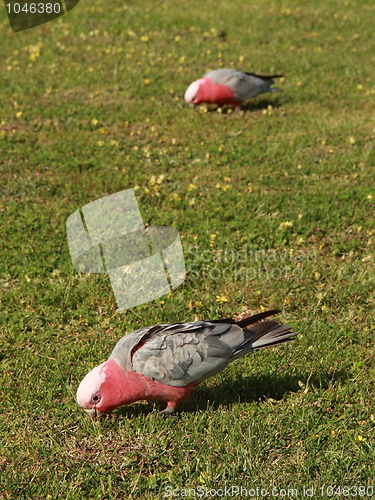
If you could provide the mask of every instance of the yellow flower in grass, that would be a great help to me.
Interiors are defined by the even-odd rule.
[[[217,237],[217,235],[215,234],[211,234],[210,236],[210,240],[212,241],[216,241],[215,240]]]
[[[216,302],[223,303],[229,302],[228,301],[228,300],[226,296],[224,295],[219,295],[217,296],[216,297]]]
[[[280,231],[293,226],[293,222],[291,221],[285,221],[280,224],[278,229],[280,230]]]

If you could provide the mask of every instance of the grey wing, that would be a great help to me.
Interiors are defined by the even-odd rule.
[[[229,86],[232,90],[238,100],[243,101],[256,96],[261,93],[279,91],[279,89],[271,89],[270,87],[274,82],[272,78],[230,69],[222,68],[224,69],[214,70],[206,74],[205,76],[209,77],[213,82]]]
[[[134,349],[138,346],[140,342],[157,328],[159,329],[169,325],[158,325],[142,328],[127,334],[118,341],[113,350],[110,357],[114,358],[124,370],[132,369],[132,354]]]
[[[217,83],[223,85],[227,85],[230,80],[232,79],[235,74],[239,73],[241,73],[237,71],[232,69],[224,68],[220,68],[222,69],[213,70],[207,73],[204,77],[209,77],[212,82]]]
[[[256,96],[261,93],[270,91],[272,89],[269,88],[270,82],[265,80],[258,76],[253,74],[249,74],[241,72],[235,72],[238,73],[234,76],[230,85],[237,99],[244,101],[248,99]]]
[[[149,337],[143,346],[134,353],[132,360],[132,365],[134,370],[167,385],[182,387],[192,382],[199,382],[223,370],[229,363],[236,349],[244,340],[243,330],[235,324],[222,323],[214,324],[202,321],[191,323],[168,325]],[[220,337],[225,336],[225,340]]]

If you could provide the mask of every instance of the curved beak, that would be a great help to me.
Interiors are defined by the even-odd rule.
[[[93,419],[94,419],[101,416],[102,414],[96,408],[92,408],[90,409],[84,409],[84,410],[89,417]]]

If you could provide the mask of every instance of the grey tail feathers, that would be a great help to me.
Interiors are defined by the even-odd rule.
[[[262,91],[265,92],[282,92],[282,89],[276,88],[271,88],[271,85],[275,84],[274,83],[274,78],[283,78],[283,75],[280,74],[276,75],[260,75],[252,73],[246,73],[246,74],[262,79],[267,85],[267,87]]]
[[[264,321],[244,330],[245,339],[241,346],[236,351],[233,356],[234,359],[240,358],[252,350],[275,345],[291,340],[299,333],[293,332],[290,326],[281,324],[275,321]]]
[[[217,320],[210,320],[211,323],[228,323],[235,324],[244,330],[245,340],[234,353],[233,358],[236,359],[243,356],[251,350],[274,345],[293,339],[298,333],[292,331],[290,326],[281,324],[275,321],[261,321],[273,315],[276,315],[282,311],[275,309],[258,313],[242,320],[236,322],[233,318],[228,318]]]
[[[277,88],[270,87],[266,90],[269,92],[281,92],[284,90]]]

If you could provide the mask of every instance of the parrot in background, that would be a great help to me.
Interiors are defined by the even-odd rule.
[[[289,326],[280,324],[275,321],[260,321],[281,311],[268,310],[239,321],[229,318],[220,320],[200,321],[185,323],[161,324],[136,330],[122,337],[115,346],[108,360],[91,370],[84,378],[78,388],[76,398],[78,403],[88,415],[94,418],[123,405],[142,400],[154,400],[163,403],[165,407],[162,413],[169,414],[174,412],[178,404],[186,399],[195,387],[204,380],[222,371],[233,361],[256,349],[285,342],[297,335]]]
[[[263,76],[225,68],[211,71],[202,78],[191,83],[185,93],[184,97],[185,101],[191,105],[196,105],[203,103],[222,105],[226,104],[235,106],[237,111],[241,109],[241,103],[264,92],[279,92],[282,90],[269,87],[274,83],[273,79],[282,77],[282,75]]]

